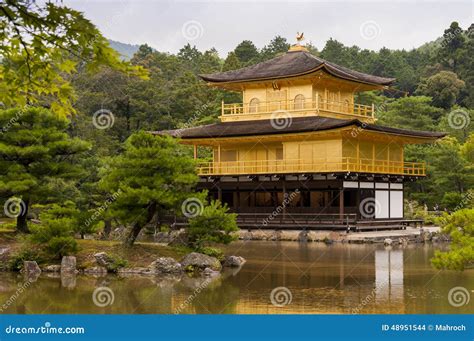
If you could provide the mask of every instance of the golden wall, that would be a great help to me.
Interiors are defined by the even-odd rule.
[[[402,144],[377,141],[363,140],[343,138],[331,138],[331,139],[296,141],[264,144],[263,143],[241,144],[233,146],[228,146],[220,148],[220,160],[218,153],[218,147],[213,148],[214,161],[227,162],[246,162],[272,160],[296,160],[338,162],[343,158],[348,158],[364,160],[384,160],[396,162],[401,162],[403,159],[403,148]]]
[[[293,82],[288,85],[280,85],[280,89],[275,90],[271,83],[248,86],[243,90],[243,103],[249,103],[253,99],[258,99],[261,103],[265,102],[282,101],[293,101],[297,95],[303,95],[306,102],[316,102],[317,98],[321,102],[337,102],[350,104],[354,104],[354,89],[343,84],[331,84],[331,83],[323,85],[318,83],[314,85],[310,79],[304,82]],[[331,110],[331,108],[326,109]]]

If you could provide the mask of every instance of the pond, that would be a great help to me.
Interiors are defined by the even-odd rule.
[[[227,247],[226,253],[240,255],[247,259],[247,263],[240,269],[227,269],[220,276],[209,278],[131,276],[127,277],[112,275],[97,277],[82,275],[63,277],[56,274],[43,274],[31,283],[20,274],[0,273],[0,308],[5,313],[34,314],[42,313],[169,314],[280,314],[284,313],[305,314],[379,313],[412,314],[461,314],[471,313],[474,300],[458,307],[453,306],[448,298],[448,294],[453,287],[463,287],[471,291],[474,287],[474,270],[459,272],[434,270],[429,263],[436,247],[432,245],[414,245],[387,247],[371,244],[335,244],[257,241],[238,241]],[[454,298],[455,305],[459,305],[459,296]]]

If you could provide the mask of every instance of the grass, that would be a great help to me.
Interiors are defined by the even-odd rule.
[[[94,254],[100,252],[105,252],[110,256],[114,258],[122,259],[127,261],[127,267],[146,267],[158,257],[171,257],[179,261],[185,255],[191,251],[184,247],[173,247],[152,243],[148,243],[136,242],[132,248],[124,247],[120,241],[88,240],[77,239],[79,249],[76,255],[78,268],[82,268],[96,266]],[[0,229],[0,247],[9,247],[12,254],[21,249],[25,249],[24,235],[19,235],[11,230],[4,230]],[[49,257],[45,257],[47,264],[59,264],[61,260],[55,260]]]
[[[104,252],[113,257],[118,257],[127,261],[129,267],[145,267],[147,266],[158,257],[171,257],[178,260],[191,251],[186,248],[180,247],[172,247],[151,243],[135,243],[132,248],[124,247],[121,242],[117,241],[87,240],[78,240],[79,250],[76,255],[77,259],[78,267],[81,268],[95,265],[95,260],[93,254],[99,252]]]

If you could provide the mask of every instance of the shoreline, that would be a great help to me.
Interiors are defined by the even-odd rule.
[[[351,233],[325,230],[265,230],[240,230],[238,233],[239,240],[279,241],[312,242],[318,242],[331,243],[335,242],[346,243],[384,243],[388,244],[395,243],[404,244],[413,243],[436,242],[448,242],[449,238],[440,232],[442,230],[437,226],[429,226],[431,227],[417,228],[407,227],[407,230],[396,230],[363,232],[349,232]]]

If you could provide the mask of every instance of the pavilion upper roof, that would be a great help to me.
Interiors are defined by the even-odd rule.
[[[291,124],[280,129],[275,129],[273,120],[237,121],[239,122],[223,122],[207,125],[182,129],[152,132],[154,135],[168,135],[185,139],[206,139],[266,135],[313,132],[338,129],[353,126],[358,127],[362,130],[366,130],[388,134],[399,135],[418,138],[436,139],[445,136],[445,133],[425,131],[417,131],[388,127],[372,124],[364,123],[356,119],[350,120],[314,116],[312,117],[302,117],[292,119]]]
[[[395,81],[395,78],[387,78],[371,75],[356,71],[350,69],[327,61],[313,55],[303,50],[295,51],[289,51],[270,60],[236,70],[231,71],[200,75],[203,80],[214,83],[227,83],[278,79],[283,78],[294,77],[309,74],[318,70],[322,70],[337,78],[363,83],[382,86],[389,85]]]

